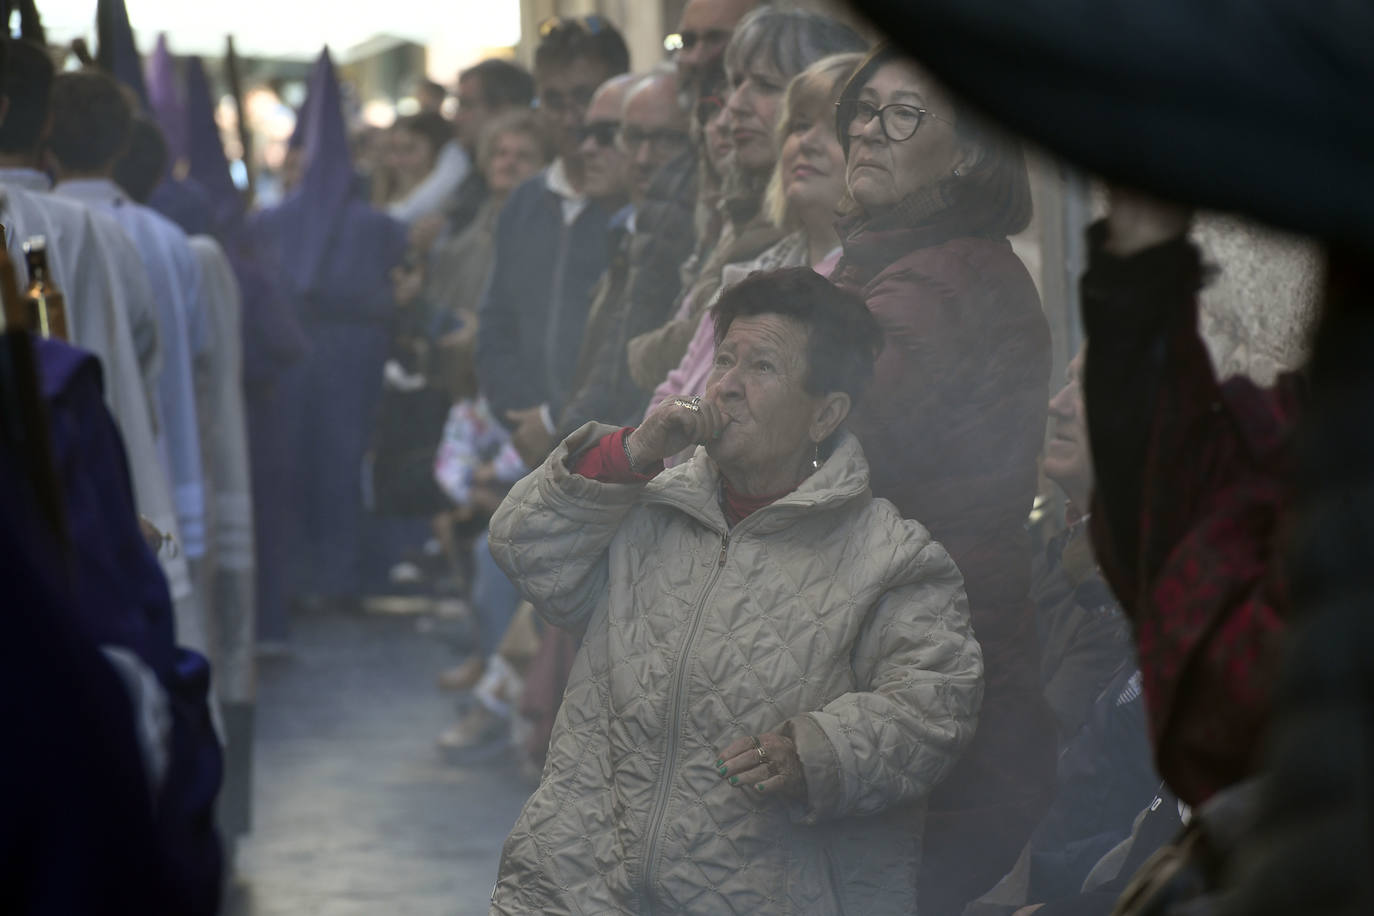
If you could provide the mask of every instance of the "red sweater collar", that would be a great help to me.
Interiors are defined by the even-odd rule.
[[[722,507],[728,524],[732,527],[758,510],[777,501],[795,490],[794,488],[772,495],[760,497],[752,497],[743,495],[734,490],[727,481],[722,480]]]

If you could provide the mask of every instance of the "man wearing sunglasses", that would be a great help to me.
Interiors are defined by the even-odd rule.
[[[647,241],[638,230],[640,210],[654,177],[670,160],[691,148],[687,113],[677,104],[679,83],[675,69],[664,67],[642,78],[628,93],[617,125],[590,120],[584,129],[587,136],[582,148],[588,163],[589,184],[592,177],[592,162],[618,162],[617,172],[629,183],[630,204],[612,220],[612,259],[597,288],[579,355],[572,398],[566,403],[558,419],[558,438],[563,438],[589,420],[628,421],[643,412],[644,397],[630,379],[625,358],[627,325],[625,321],[626,295],[634,257]]]
[[[592,290],[608,263],[607,231],[612,214],[624,203],[622,189],[588,188],[584,159],[579,149],[589,106],[599,86],[628,69],[629,54],[621,34],[602,17],[548,20],[541,28],[534,69],[537,109],[558,154],[551,166],[512,192],[497,226],[494,263],[487,289],[480,304],[476,360],[479,383],[497,417],[509,427],[523,458],[532,466],[543,459],[554,429],[554,419],[568,394]]]

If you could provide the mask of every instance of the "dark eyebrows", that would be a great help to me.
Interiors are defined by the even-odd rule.
[[[914,101],[917,107],[924,107],[924,100],[920,94],[912,90],[899,89],[892,94],[892,100],[904,100],[908,99]]]

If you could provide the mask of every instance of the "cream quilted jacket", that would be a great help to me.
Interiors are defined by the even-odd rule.
[[[924,528],[869,493],[867,465],[856,439],[844,432],[825,464],[792,493],[728,529],[718,502],[719,473],[704,451],[645,485],[605,484],[570,473],[565,462],[613,428],[589,423],[564,442],[541,468],[516,485],[492,521],[490,543],[496,560],[550,623],[586,631],[557,721],[541,786],[527,803],[504,847],[493,913],[644,913],[913,914],[922,804],[973,734],[982,692],[980,651],[971,631],[961,575]],[[730,787],[713,767],[721,749],[741,736],[786,728],[796,741],[809,791],[805,805]]]

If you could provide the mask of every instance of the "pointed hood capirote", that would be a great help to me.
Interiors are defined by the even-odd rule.
[[[301,295],[312,291],[315,287],[337,225],[348,202],[354,196],[357,177],[352,164],[344,121],[340,89],[329,49],[324,47],[311,72],[307,99],[300,116],[304,169],[301,184],[288,198],[286,204],[294,204],[291,215],[294,231],[287,233],[283,241],[294,249],[282,256],[287,270]]]
[[[168,170],[174,171],[177,163],[186,158],[187,132],[186,108],[178,86],[175,60],[170,52],[165,34],[160,34],[147,64],[146,79],[147,97],[150,110],[162,131],[168,148]]]
[[[96,16],[98,41],[97,64],[121,83],[133,90],[145,108],[148,104],[149,98],[131,25],[124,0],[98,0]]]
[[[297,132],[300,138],[304,169],[301,183],[277,207],[255,213],[253,221],[279,259],[291,294],[301,303],[305,314],[372,320],[388,319],[393,310],[389,270],[401,261],[407,245],[407,227],[369,206],[360,194],[360,186],[352,164],[341,101],[341,92],[329,52],[325,47],[312,71],[307,99],[300,113]]]
[[[202,60],[195,55],[185,60],[186,157],[188,164],[188,176],[199,184],[209,195],[217,224],[222,225],[232,220],[243,208],[243,199],[232,179],[218,124],[215,118],[215,103]]]

